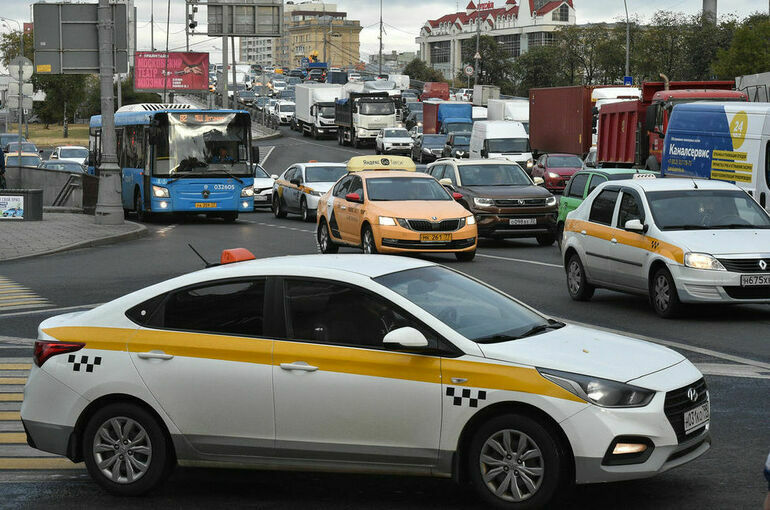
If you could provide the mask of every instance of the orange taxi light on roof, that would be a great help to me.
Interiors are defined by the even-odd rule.
[[[221,264],[228,264],[232,263],[245,261],[250,260],[255,260],[256,258],[250,251],[244,248],[236,248],[234,249],[229,249],[223,250],[220,261]]]
[[[316,163],[319,161],[317,160],[311,159],[313,160],[309,160],[308,163]]]

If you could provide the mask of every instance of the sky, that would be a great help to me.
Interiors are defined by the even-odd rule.
[[[414,40],[425,21],[463,9],[468,0],[425,0],[419,3],[412,0],[387,0],[383,2],[384,42],[384,51],[417,51],[417,46]],[[363,29],[360,36],[362,59],[378,51],[379,0],[331,0],[327,3],[337,3],[337,10],[347,12],[349,19],[360,20]],[[151,3],[154,2],[155,24],[155,48],[161,50],[165,49],[167,0],[135,0],[138,14],[138,50],[149,50],[151,41],[150,30]],[[574,0],[578,23],[619,21],[625,17],[623,0]],[[663,9],[695,14],[702,8],[702,0],[628,0],[629,15],[637,14],[643,19],[648,19],[654,11]],[[169,49],[184,50],[185,43],[184,22],[184,0],[171,0]],[[766,13],[768,8],[767,0],[718,0],[718,15],[733,13],[740,17],[744,17],[762,8]],[[1,0],[0,16],[22,21],[30,21],[32,1],[27,0]],[[221,38],[211,38],[201,35],[191,37],[191,50],[212,52],[212,61],[221,62]],[[0,22],[0,32],[8,31],[10,26],[15,28],[16,24]],[[203,28],[202,9],[199,15],[199,30]],[[495,0],[496,7],[504,6],[505,0]]]

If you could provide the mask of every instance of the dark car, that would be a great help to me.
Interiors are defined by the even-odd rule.
[[[252,106],[258,97],[256,92],[251,90],[239,90],[237,94],[239,101],[248,106]]]
[[[406,109],[407,109],[409,113],[416,112],[422,112],[423,110],[423,103],[416,100],[412,101],[406,101]]]
[[[411,156],[413,160],[422,164],[434,161],[440,157],[446,140],[447,135],[439,134],[423,134],[415,138]]]
[[[475,215],[479,237],[500,238],[519,238],[534,237],[541,246],[552,245],[556,238],[557,199],[550,192],[535,183],[517,163],[500,160],[476,160],[449,158],[439,160],[429,165],[428,173],[441,182],[451,192],[457,192],[463,196],[457,200]]]
[[[442,155],[444,157],[461,158],[469,158],[469,146],[471,134],[470,132],[453,132],[448,135],[446,142],[443,148]]]
[[[76,161],[58,160],[48,160],[43,162],[39,166],[39,168],[44,169],[62,171],[72,173],[86,173],[87,169],[82,165]]]
[[[314,81],[322,83],[326,81],[326,70],[318,68],[309,70],[306,81]]]
[[[402,94],[402,98],[405,103],[414,102],[418,102],[420,97],[416,94],[409,91],[404,91]]]
[[[262,111],[267,103],[269,102],[270,98],[261,96],[256,98],[254,105],[257,110]]]
[[[531,177],[540,177],[545,181],[544,185],[549,191],[556,192],[562,192],[574,173],[583,169],[583,163],[579,156],[568,154],[547,154],[540,157],[531,170]]]
[[[407,130],[409,130],[416,125],[422,126],[423,118],[423,111],[417,111],[415,112],[410,112],[407,117],[405,121],[405,126]]]

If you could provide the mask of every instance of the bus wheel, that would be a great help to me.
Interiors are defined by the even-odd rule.
[[[134,206],[135,211],[137,216],[137,220],[140,222],[148,222],[150,218],[150,214],[144,211],[141,201],[141,196],[139,192],[135,193]]]
[[[232,212],[230,213],[226,213],[223,215],[223,219],[225,223],[233,223],[237,220],[238,216],[238,212]]]

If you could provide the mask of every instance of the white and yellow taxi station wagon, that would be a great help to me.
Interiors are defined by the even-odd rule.
[[[160,283],[85,312],[59,316],[42,322],[21,414],[31,446],[85,462],[93,479],[113,494],[141,494],[160,484],[176,462],[222,461],[263,467],[450,476],[472,483],[485,501],[500,508],[539,508],[572,484],[648,477],[693,460],[709,450],[709,401],[705,382],[697,369],[679,354],[657,345],[556,322],[478,281],[431,262],[399,257],[352,255],[315,255],[247,261],[222,265]]]

